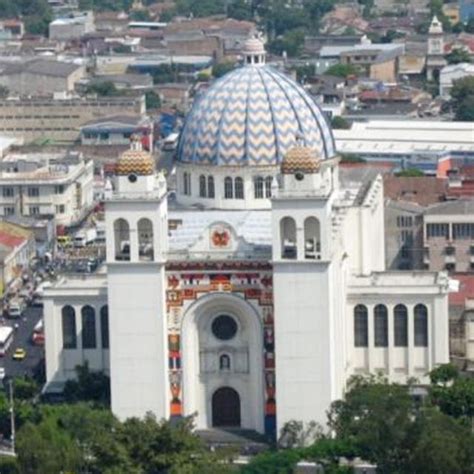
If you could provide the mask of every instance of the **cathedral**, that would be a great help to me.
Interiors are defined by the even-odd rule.
[[[341,168],[331,129],[324,115],[306,91],[289,77],[265,64],[265,51],[259,39],[249,39],[243,49],[244,64],[215,82],[192,106],[181,135],[172,177],[156,171],[154,160],[136,141],[118,160],[115,175],[105,188],[106,262],[95,274],[60,277],[45,293],[47,383],[60,383],[75,376],[75,366],[87,362],[92,370],[103,370],[111,376],[112,411],[121,419],[151,413],[166,419],[196,414],[196,428],[234,427],[275,435],[289,420],[326,422],[326,411],[332,402],[341,398],[352,375],[380,372],[393,381],[404,383],[412,377],[425,384],[428,370],[448,360],[448,279],[446,273],[384,270],[384,207],[382,178],[373,172]],[[167,190],[167,178],[176,178],[176,190]]]

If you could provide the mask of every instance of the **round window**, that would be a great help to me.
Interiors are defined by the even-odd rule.
[[[132,183],[135,183],[137,180],[137,176],[133,173],[128,176],[128,180]]]
[[[304,178],[304,173],[300,171],[297,171],[295,174],[295,179],[299,181],[302,181]]]
[[[224,340],[228,340],[232,339],[235,335],[237,331],[237,324],[233,318],[226,315],[222,315],[215,318],[212,324],[212,331],[214,335],[217,339]]]

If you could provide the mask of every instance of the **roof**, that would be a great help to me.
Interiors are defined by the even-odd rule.
[[[32,232],[22,227],[5,221],[0,221],[0,253],[3,258],[7,256],[13,249],[21,245],[26,241],[32,237]]]
[[[300,134],[302,138],[302,145],[312,148],[320,159],[331,158],[335,153],[334,143],[331,130],[326,118],[319,107],[303,88],[289,77],[271,67],[259,65],[250,65],[235,69],[217,81],[195,102],[188,116],[182,133],[178,150],[178,160],[188,163],[239,166],[277,165],[281,162],[287,151],[296,144],[296,135]]]
[[[351,46],[352,45],[334,46],[323,46],[319,52],[320,57],[337,57],[342,54],[355,53],[361,53],[361,51],[382,53],[395,52],[398,54],[402,54],[404,51],[404,44],[390,43],[385,44],[383,43],[364,43]]]
[[[474,199],[466,199],[464,200],[457,200],[447,201],[442,203],[436,204],[430,207],[426,210],[425,215],[469,215],[474,218]]]
[[[415,203],[421,206],[427,206],[444,201],[447,187],[447,180],[433,177],[399,177],[392,175],[386,175],[384,178],[384,196],[394,201],[402,201]]]
[[[36,59],[22,63],[15,63],[4,65],[3,70],[0,70],[0,73],[4,75],[12,75],[26,73],[58,77],[67,77],[81,67],[81,66],[71,63],[52,60],[40,59]]]
[[[127,116],[123,115],[123,116],[118,115],[116,116],[110,116],[104,117],[90,121],[85,123],[81,128],[83,130],[90,128],[100,128],[112,126],[126,126],[137,127],[141,125],[144,120],[143,116]]]

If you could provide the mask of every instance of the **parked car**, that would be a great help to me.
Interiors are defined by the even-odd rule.
[[[15,299],[10,302],[8,306],[8,310],[7,315],[9,318],[16,319],[21,317],[25,308],[23,300],[19,299]]]
[[[13,354],[12,358],[19,361],[24,360],[26,357],[26,353],[25,349],[21,348],[17,348]]]

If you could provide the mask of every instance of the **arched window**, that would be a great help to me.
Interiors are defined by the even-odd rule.
[[[314,217],[307,217],[304,222],[304,231],[305,253],[305,258],[310,259],[320,259],[320,225],[318,220]]]
[[[207,197],[206,188],[206,177],[203,175],[202,174],[199,178],[199,196],[205,198]]]
[[[115,256],[116,260],[121,260],[130,261],[130,230],[128,222],[124,218],[120,218],[114,221],[114,230],[115,252]]]
[[[375,347],[388,347],[388,314],[387,307],[384,305],[380,304],[374,307],[374,343]]]
[[[108,349],[109,347],[109,332],[108,309],[108,305],[104,305],[100,310],[100,315],[101,337],[101,345],[103,349]]]
[[[238,199],[244,199],[244,190],[243,179],[239,177],[235,178],[235,198]]]
[[[259,177],[261,176],[255,178],[254,183],[254,195],[255,199],[260,199],[264,197],[264,181],[263,177]]]
[[[215,198],[215,191],[214,180],[213,176],[209,176],[208,179],[208,197],[211,198]]]
[[[186,195],[191,195],[191,177],[190,173],[186,172],[184,172],[183,175],[183,194]]]
[[[428,347],[428,312],[427,307],[423,304],[417,304],[414,309],[414,345],[417,347]]]
[[[282,252],[282,258],[287,259],[297,259],[296,234],[296,224],[294,219],[290,217],[284,217],[280,222],[280,233]]]
[[[394,345],[397,347],[407,347],[408,343],[408,314],[407,307],[402,304],[397,304],[394,309]]]
[[[74,307],[67,305],[62,308],[62,325],[63,347],[65,349],[77,349],[77,340],[76,327],[75,312]]]
[[[224,181],[224,198],[227,199],[232,199],[233,197],[233,181],[231,177],[226,177]]]
[[[95,314],[95,309],[88,305],[81,308],[81,312],[82,320],[82,349],[96,349],[96,337]]]
[[[271,190],[272,186],[273,178],[272,176],[267,176],[265,179],[265,197],[267,198],[271,198]]]
[[[366,305],[357,305],[354,309],[354,343],[355,347],[368,347],[368,311]]]
[[[222,371],[227,371],[231,369],[231,361],[230,356],[226,354],[222,354],[219,358],[219,369]]]
[[[145,261],[153,260],[154,256],[153,241],[153,225],[150,219],[146,218],[143,218],[138,221],[137,225],[138,233],[139,255],[139,259]]]

